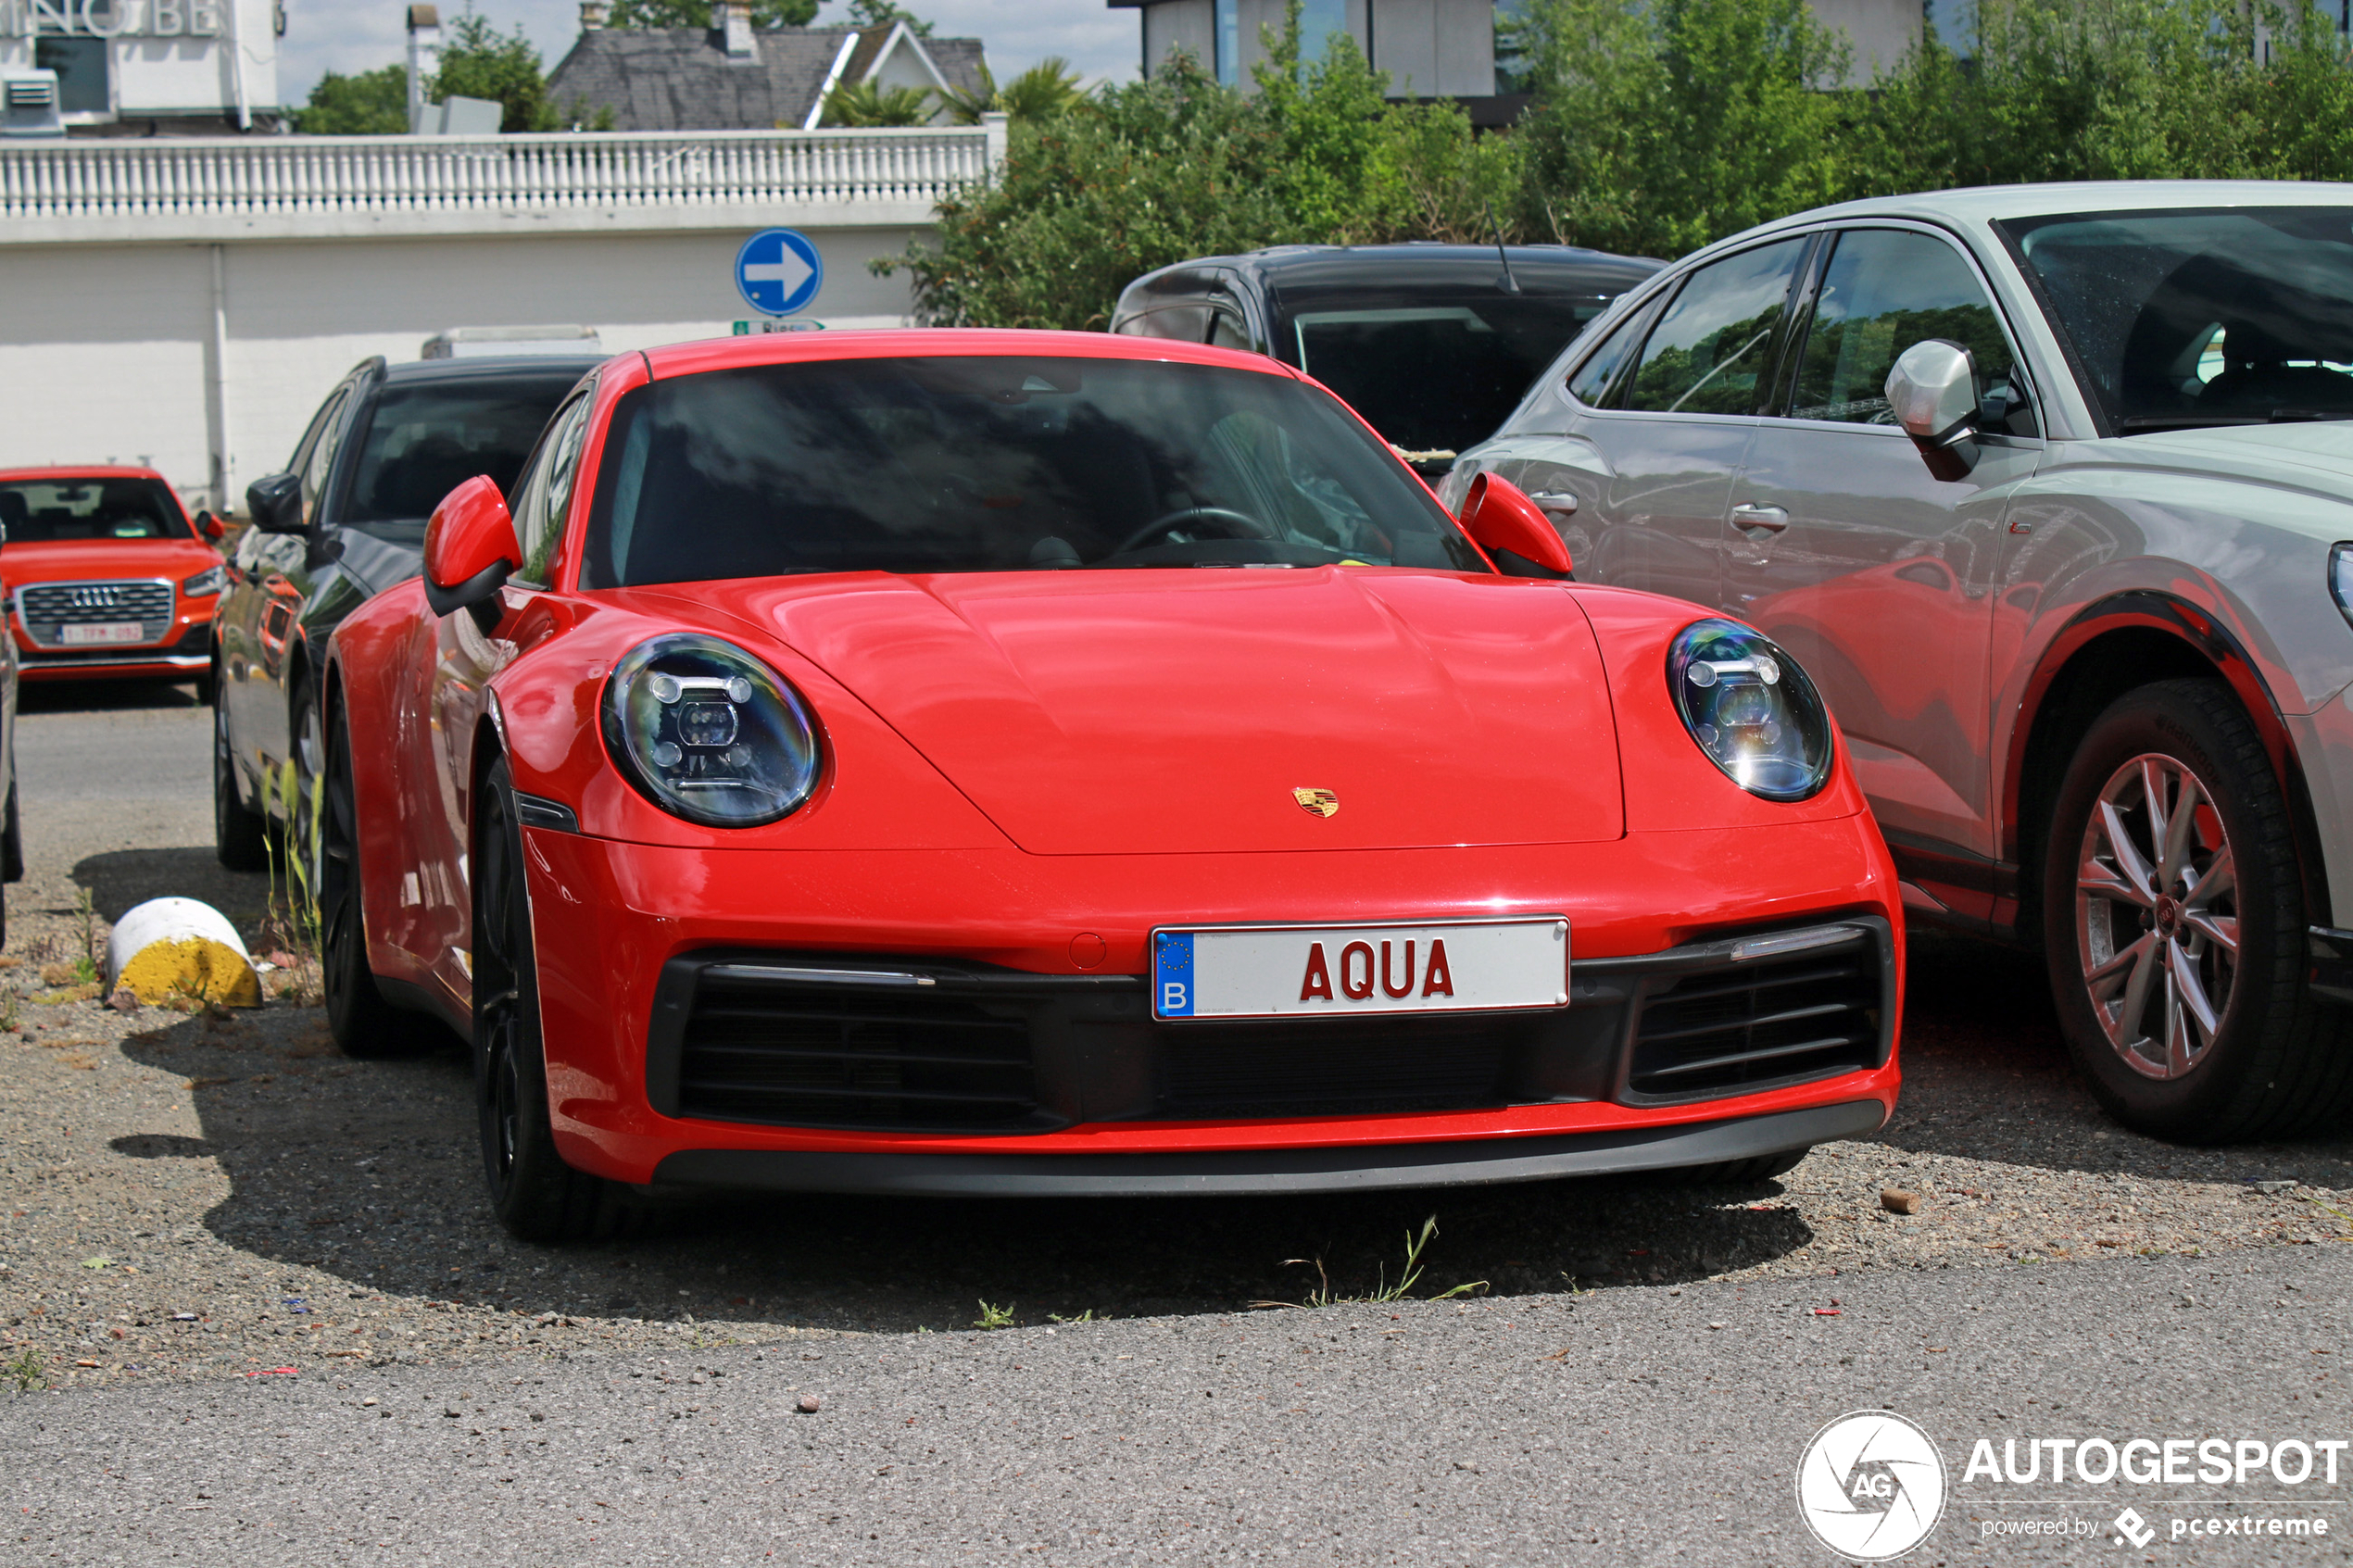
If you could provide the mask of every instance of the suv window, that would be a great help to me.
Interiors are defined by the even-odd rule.
[[[1600,407],[1617,372],[1642,338],[1642,329],[1653,311],[1646,306],[1618,326],[1570,377],[1567,388],[1575,398],[1590,407]]]
[[[450,490],[475,475],[487,475],[508,495],[551,413],[577,379],[575,371],[550,375],[387,387],[377,397],[361,435],[339,521],[355,524],[422,523]]]
[[[1885,425],[1894,421],[1883,387],[1897,357],[1924,339],[1945,339],[1969,350],[1982,406],[1992,394],[2017,407],[2010,417],[2012,433],[2032,433],[2031,418],[2014,386],[2012,353],[1993,302],[1973,270],[1950,244],[1934,236],[1915,232],[1874,229],[1841,233],[1818,291],[1789,413],[1793,419]]]
[[[306,524],[315,524],[323,495],[345,427],[341,414],[349,395],[346,393],[332,397],[319,418],[319,433],[299,470],[302,506]]]
[[[1714,261],[1692,273],[1652,332],[1620,405],[1628,409],[1662,412],[1747,415],[1755,412],[1758,384],[1766,370],[1793,272],[1806,242],[1795,237]]]
[[[1197,344],[1204,342],[1208,334],[1210,309],[1206,302],[1197,300],[1151,310],[1119,322],[1115,330],[1119,334],[1167,339]]]

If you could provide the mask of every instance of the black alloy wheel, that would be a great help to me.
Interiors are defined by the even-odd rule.
[[[290,866],[297,856],[308,860],[308,884],[317,891],[323,872],[321,824],[314,824],[314,790],[326,764],[325,720],[311,680],[306,672],[295,682],[289,716],[294,781],[293,799],[283,801],[284,820],[281,827]]]
[[[17,882],[22,880],[25,872],[23,845],[19,807],[19,784],[11,740],[9,761],[9,787],[5,805],[5,816],[0,818],[0,882]]]
[[[2287,805],[2259,734],[2222,682],[2180,678],[2143,686],[2119,698],[2091,724],[2068,768],[2048,828],[2043,870],[2045,948],[2063,1033],[2102,1104],[2121,1124],[2152,1136],[2200,1144],[2287,1137],[2337,1121],[2353,1097],[2353,1016],[2311,996],[2303,985],[2306,915]]]
[[[583,1240],[613,1234],[636,1217],[620,1186],[568,1166],[555,1147],[550,1120],[524,862],[509,765],[500,758],[488,771],[477,793],[472,862],[473,889],[472,966],[475,1085],[484,1168],[494,1215],[518,1239],[541,1243]]]
[[[213,782],[217,858],[226,869],[241,872],[262,872],[270,867],[266,843],[268,825],[261,814],[247,808],[238,795],[225,710],[217,700],[214,705]]]
[[[328,731],[324,798],[319,836],[318,880],[321,981],[330,1030],[342,1052],[355,1059],[378,1060],[417,1055],[439,1043],[430,1022],[392,1006],[382,995],[368,961],[354,773],[348,728],[339,699]]]

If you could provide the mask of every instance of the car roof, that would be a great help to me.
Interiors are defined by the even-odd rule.
[[[976,329],[882,329],[767,333],[696,341],[641,350],[655,380],[744,366],[831,359],[974,356],[1028,356],[1183,362],[1221,366],[1298,380],[1292,370],[1260,354],[1156,339],[1069,331]]]
[[[1873,198],[1810,209],[1747,232],[1750,235],[1831,220],[1879,217],[1901,217],[1949,223],[1985,225],[2000,220],[2083,212],[2155,210],[2174,207],[2322,206],[2353,206],[2353,184],[2308,182],[2221,181],[2108,181],[1970,187]]]
[[[579,379],[611,357],[603,354],[566,355],[506,356],[389,362],[383,371],[384,385],[419,385],[487,381],[536,382]]]
[[[1363,283],[1392,288],[1491,288],[1502,274],[1497,245],[1411,243],[1374,245],[1285,245],[1239,254],[1194,258],[1149,273],[1127,285],[1131,290],[1164,275],[1210,268],[1223,268],[1255,277],[1265,287],[1311,289]],[[1572,246],[1516,245],[1503,248],[1516,280],[1552,292],[1617,292],[1653,274],[1664,262]]]
[[[76,480],[145,479],[170,485],[165,476],[152,468],[129,465],[99,464],[42,466],[0,470],[0,483]]]

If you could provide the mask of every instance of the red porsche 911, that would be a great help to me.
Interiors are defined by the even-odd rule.
[[[434,513],[422,578],[378,595],[335,633],[326,680],[325,960],[332,1024],[348,1051],[383,1055],[415,1044],[398,1009],[433,1012],[473,1041],[487,1181],[498,1219],[526,1238],[597,1234],[641,1190],[711,1188],[950,1194],[1199,1194],[1429,1185],[1673,1168],[1747,1180],[1785,1171],[1813,1144],[1876,1130],[1896,1097],[1901,912],[1891,866],[1826,711],[1801,668],[1754,631],[1676,600],[1574,583],[1559,537],[1528,496],[1490,479],[1454,518],[1348,408],[1268,358],[1156,340],[1038,332],[904,332],[769,336],[674,346],[608,360],[557,413],[510,495],[470,480]]]

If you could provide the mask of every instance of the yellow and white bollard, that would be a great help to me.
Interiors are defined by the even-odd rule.
[[[196,899],[168,896],[131,908],[114,926],[107,951],[107,991],[128,988],[143,1002],[155,1006],[184,997],[241,1007],[258,1007],[262,1000],[258,975],[237,931],[220,912]]]

